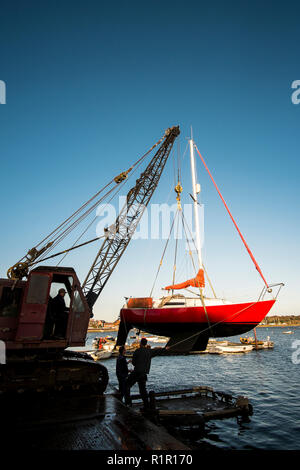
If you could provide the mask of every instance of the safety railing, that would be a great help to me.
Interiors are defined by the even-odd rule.
[[[278,283],[274,284],[270,284],[267,288],[267,286],[264,286],[259,296],[258,301],[262,301],[267,293],[268,293],[272,294],[275,287],[276,288],[277,286],[277,291],[275,297],[272,295],[274,300],[276,300],[282,287],[284,286],[284,283]]]

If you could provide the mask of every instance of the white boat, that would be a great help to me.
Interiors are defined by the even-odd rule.
[[[88,352],[95,361],[106,359],[107,359],[111,356],[115,347],[115,339],[112,337],[98,337],[93,340],[92,346],[93,350],[93,351]]]
[[[268,335],[267,340],[257,340],[256,333],[255,331],[255,338],[251,337],[242,337],[240,338],[240,342],[244,345],[252,345],[254,349],[258,350],[259,349],[272,349],[274,346],[274,342],[272,341],[270,341],[270,337]]]
[[[253,347],[256,349],[273,349],[274,347],[274,342],[269,340],[265,340],[267,341],[262,341],[262,344],[257,344],[259,345]]]
[[[110,358],[112,355],[115,345],[114,343],[107,343],[109,344],[104,344],[102,349],[99,350],[99,349],[89,353],[94,360],[97,361]]]
[[[288,331],[284,331],[281,333],[286,334],[294,334],[294,332],[290,330]]]
[[[146,339],[151,342],[158,343],[165,343],[169,340],[167,338],[163,338],[158,336],[149,336],[151,337],[146,336]]]
[[[228,354],[245,353],[250,351],[254,348],[253,347],[252,345],[234,345],[210,344],[207,349],[208,353],[213,354]]]

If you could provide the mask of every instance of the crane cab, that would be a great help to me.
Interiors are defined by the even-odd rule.
[[[84,346],[90,315],[90,310],[82,291],[80,283],[73,268],[41,266],[29,272],[28,281],[16,281],[8,279],[0,279],[0,340],[5,341],[7,350],[56,348],[61,349],[71,346]],[[58,294],[60,289],[65,289],[65,311],[63,316],[55,308],[53,300]],[[58,337],[56,333],[58,325],[62,325],[64,333]]]

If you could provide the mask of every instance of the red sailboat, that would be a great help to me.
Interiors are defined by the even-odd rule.
[[[229,210],[227,205],[218,188],[200,152],[191,137],[189,141],[193,195],[194,215],[196,234],[195,246],[197,255],[198,269],[194,266],[196,275],[192,278],[178,284],[172,284],[164,288],[169,294],[159,299],[155,299],[151,296],[143,298],[130,298],[120,312],[120,323],[117,344],[120,345],[125,343],[129,330],[134,327],[148,333],[170,337],[168,345],[172,352],[184,352],[205,350],[209,337],[223,337],[243,334],[257,326],[266,316],[276,301],[279,291],[283,284],[275,284],[269,285],[265,279],[254,257]],[[213,298],[209,298],[204,294],[205,280],[205,269],[202,261],[199,217],[198,208],[198,196],[200,192],[200,186],[196,180],[195,157],[194,152],[195,148],[209,174],[252,260],[264,283],[262,291],[257,299],[244,303],[236,303],[217,298],[215,294]],[[174,291],[184,290],[189,287],[196,288],[197,291],[194,296],[186,296],[182,294],[174,294]],[[177,193],[178,208],[181,212],[180,195],[182,189],[180,183],[174,188]],[[266,294],[271,294],[271,300],[265,300]],[[273,294],[273,287],[277,287],[275,296]]]

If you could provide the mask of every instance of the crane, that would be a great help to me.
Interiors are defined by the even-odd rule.
[[[69,347],[84,346],[90,317],[94,305],[127,247],[140,220],[157,186],[175,140],[180,132],[178,125],[166,130],[162,138],[144,155],[127,170],[122,172],[100,190],[8,270],[6,279],[0,279],[0,340],[5,342],[7,357],[6,369],[1,369],[0,392],[19,391],[25,389],[59,389],[71,386],[74,389],[88,388],[103,393],[109,380],[106,368],[90,359],[88,355],[68,350]],[[116,188],[124,183],[132,169],[136,170],[150,152],[159,145],[158,149],[148,165],[127,194],[125,204],[112,227],[106,230],[103,236],[78,244],[78,239],[72,247],[51,255],[50,252],[75,228],[87,217],[102,200],[116,193]],[[97,242],[101,238],[105,238],[82,286],[74,269],[69,267],[36,265],[59,255],[64,255],[89,243]],[[58,320],[53,297],[53,290],[64,291],[68,299],[68,305],[65,312],[66,319],[63,337],[57,337],[55,333]]]

